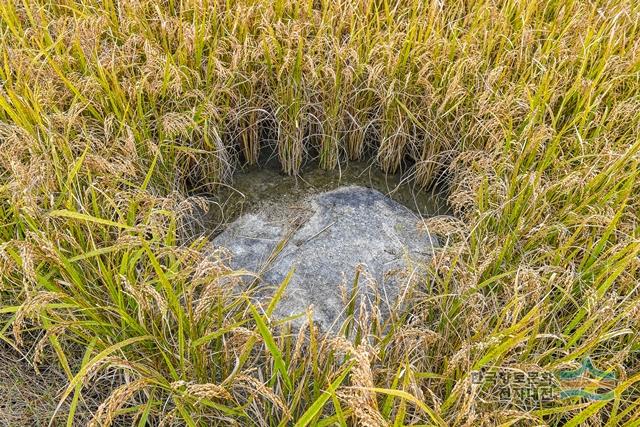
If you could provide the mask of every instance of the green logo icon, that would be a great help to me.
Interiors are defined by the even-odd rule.
[[[615,395],[614,389],[617,382],[617,378],[615,373],[601,370],[595,367],[588,356],[583,361],[581,367],[574,370],[565,370],[557,372],[556,376],[559,381],[562,388],[559,398],[582,397],[591,400],[596,400],[601,401],[614,399]]]

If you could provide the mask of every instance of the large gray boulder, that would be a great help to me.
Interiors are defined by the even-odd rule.
[[[383,317],[389,312],[410,282],[421,274],[425,262],[438,242],[425,231],[419,231],[420,218],[408,209],[375,190],[362,187],[350,186],[310,196],[301,202],[281,206],[273,203],[240,217],[214,239],[214,245],[226,247],[234,255],[229,264],[235,269],[246,269],[259,274],[258,297],[269,297],[291,270],[295,269],[290,282],[274,313],[274,317],[280,319],[305,312],[308,306],[313,305],[314,320],[325,330],[337,330],[345,319],[345,301],[340,286],[347,287],[347,295],[351,296],[357,266],[367,271],[358,281],[357,298],[364,298],[366,305],[376,300]]]

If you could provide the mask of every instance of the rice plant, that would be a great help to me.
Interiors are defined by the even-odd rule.
[[[545,1],[290,0],[44,1],[8,0],[0,4],[0,339],[36,366],[57,366],[66,378],[58,395],[58,412],[41,414],[43,421],[64,426],[90,417],[92,425],[467,425],[636,425],[640,416],[640,288],[640,154],[640,3],[631,0]],[[420,188],[446,179],[454,217],[434,217],[424,224],[445,243],[429,263],[430,280],[414,284],[409,305],[386,321],[351,308],[343,336],[326,336],[310,322],[297,331],[271,317],[279,298],[261,305],[236,286],[247,273],[227,267],[223,248],[206,257],[207,239],[181,239],[181,224],[192,204],[192,192],[215,192],[220,185],[232,182],[234,169],[273,154],[284,172],[295,176],[307,162],[332,170],[348,159],[374,161],[385,173],[406,172]],[[472,379],[474,372],[498,367],[520,372],[547,372],[578,367],[586,355],[618,377],[613,400],[595,401],[574,397],[539,406],[490,400]],[[95,383],[106,384],[96,408],[88,391]]]

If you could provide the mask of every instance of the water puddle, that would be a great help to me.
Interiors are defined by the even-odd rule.
[[[435,190],[421,190],[399,174],[386,175],[375,166],[364,162],[351,162],[341,166],[340,170],[328,171],[315,167],[310,167],[298,176],[288,176],[283,174],[275,167],[246,167],[234,173],[232,185],[225,186],[211,199],[208,212],[200,219],[201,225],[210,234],[215,235],[222,231],[225,225],[244,213],[271,205],[296,203],[311,194],[323,192],[343,186],[356,185],[375,189],[408,208],[418,216],[428,217],[450,213],[444,197]]]

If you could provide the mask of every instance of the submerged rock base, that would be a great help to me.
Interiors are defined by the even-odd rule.
[[[375,303],[383,316],[387,314],[405,288],[431,254],[437,243],[436,239],[418,228],[420,220],[413,212],[375,190],[356,186],[351,186],[309,196],[301,203],[285,205],[269,204],[257,211],[241,216],[213,240],[216,246],[224,246],[234,255],[229,264],[235,269],[245,269],[259,274],[260,285],[258,295],[266,297],[281,283],[293,268],[293,275],[274,313],[275,318],[285,318],[306,312],[308,306],[313,305],[314,321],[326,330],[337,330],[345,319],[346,305],[352,296],[362,299],[370,306]],[[357,269],[366,271],[366,275],[360,275],[356,292],[353,288]]]

